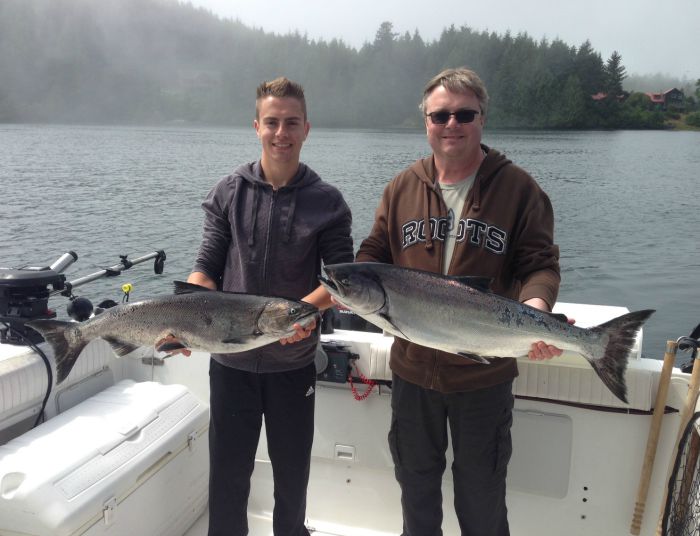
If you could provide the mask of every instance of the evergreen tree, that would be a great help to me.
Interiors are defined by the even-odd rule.
[[[574,68],[576,73],[580,80],[583,91],[587,94],[591,96],[604,90],[605,86],[605,73],[603,63],[600,54],[594,51],[590,42],[587,40],[578,49],[574,62]]]
[[[622,59],[620,54],[616,51],[614,51],[608,60],[605,67],[605,91],[610,97],[615,98],[623,94],[623,89],[622,82],[627,76],[625,68],[622,64]]]
[[[572,129],[581,128],[586,127],[590,120],[587,111],[587,103],[589,99],[583,90],[579,79],[575,74],[568,77],[562,92],[558,105],[554,107],[553,127]]]
[[[374,46],[378,49],[387,49],[391,47],[398,36],[398,33],[393,32],[393,23],[386,21],[381,23],[381,24],[375,35]]]

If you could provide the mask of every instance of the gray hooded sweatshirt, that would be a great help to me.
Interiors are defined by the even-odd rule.
[[[321,265],[354,261],[350,209],[337,189],[324,181],[302,162],[297,173],[288,185],[275,190],[265,180],[259,161],[240,166],[230,175],[220,180],[209,193],[202,205],[205,212],[202,241],[193,270],[202,272],[215,281],[219,290],[300,299],[318,287]],[[212,354],[213,358],[223,365],[252,372],[278,372],[302,368],[313,361],[318,340],[318,328],[315,334],[297,343],[282,345],[278,342],[253,350],[232,354]]]

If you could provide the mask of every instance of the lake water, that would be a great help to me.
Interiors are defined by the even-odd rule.
[[[120,301],[123,282],[134,284],[133,300],[170,291],[169,281],[189,275],[201,235],[201,201],[213,184],[239,164],[259,158],[260,146],[253,129],[0,125],[0,266],[13,267],[51,263],[65,251],[74,250],[80,259],[65,272],[70,280],[118,263],[121,253],[134,258],[160,248],[167,252],[164,275],[154,276],[150,262],[136,266],[118,278],[107,278],[76,288],[75,293],[97,302],[108,297]],[[644,355],[660,359],[667,340],[686,335],[700,320],[700,195],[700,133],[644,131],[588,132],[539,132],[487,131],[484,140],[534,175],[553,202],[556,220],[555,238],[561,249],[562,283],[559,300],[625,306],[631,310],[654,307],[658,311],[645,326]],[[378,200],[387,181],[416,159],[430,153],[423,132],[312,129],[301,158],[343,192],[353,212],[356,246],[368,234]],[[65,298],[53,298],[51,303],[61,314],[65,309]]]

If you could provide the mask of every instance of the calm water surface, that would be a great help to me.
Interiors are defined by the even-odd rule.
[[[170,292],[169,281],[188,277],[200,239],[202,216],[200,202],[214,183],[237,165],[260,157],[259,143],[252,129],[113,127],[0,125],[0,267],[47,264],[69,249],[75,251],[80,259],[65,272],[69,280],[117,263],[122,253],[134,258],[159,248],[167,251],[165,274],[154,276],[149,263],[136,266],[117,279],[104,279],[76,288],[76,293],[97,302],[107,297],[120,301],[123,282],[134,284],[133,299]],[[556,219],[556,240],[561,250],[562,282],[560,301],[627,306],[631,310],[654,307],[658,311],[645,326],[645,356],[661,358],[666,340],[688,334],[700,320],[700,199],[697,193],[700,179],[700,132],[518,132],[486,130],[484,142],[500,150],[535,177],[553,201]],[[353,212],[356,246],[368,234],[378,200],[387,181],[414,160],[430,153],[423,132],[312,130],[301,158],[343,192]],[[60,315],[66,300],[59,298],[51,301]]]

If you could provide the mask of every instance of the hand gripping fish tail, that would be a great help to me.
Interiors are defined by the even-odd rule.
[[[590,330],[602,335],[604,340],[607,336],[609,341],[605,347],[603,356],[599,357],[583,354],[603,382],[617,398],[627,404],[627,389],[625,379],[628,357],[636,339],[637,334],[646,320],[656,311],[653,310],[642,310],[625,314],[595,327]]]

